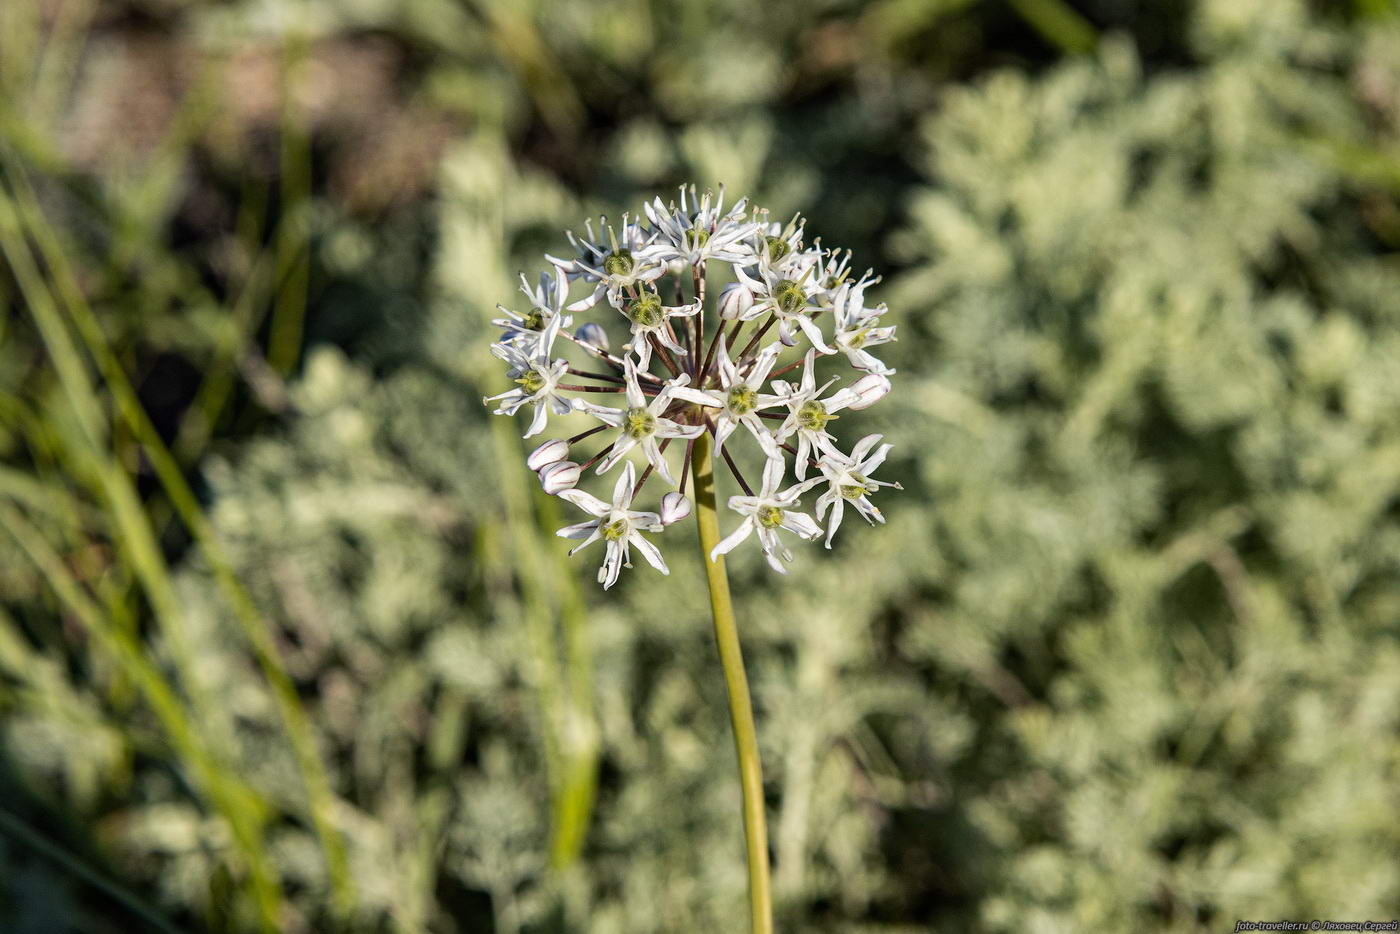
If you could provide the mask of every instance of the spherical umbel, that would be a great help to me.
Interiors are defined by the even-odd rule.
[[[602,541],[603,562],[598,581],[611,588],[636,551],[658,571],[667,572],[661,552],[649,537],[688,519],[694,506],[686,491],[697,437],[712,436],[702,450],[723,459],[738,488],[726,503],[741,521],[711,552],[714,558],[753,538],[771,567],[782,573],[793,556],[786,542],[832,539],[848,505],[873,524],[884,521],[872,498],[894,483],[871,478],[890,450],[869,434],[844,451],[860,418],[841,417],[869,408],[890,392],[892,370],[871,352],[896,339],[884,305],[869,305],[865,292],[880,280],[871,273],[853,275],[850,252],[806,244],[804,218],[771,223],[767,211],[690,187],[681,188],[679,204],[656,198],[618,223],[586,221],[583,235],[566,232],[574,257],[552,257],[536,283],[520,277],[527,304],[518,312],[501,306],[502,339],[491,345],[514,388],[491,399],[500,415],[533,410],[527,437],[549,429],[563,435],[536,446],[525,459],[546,490],[587,513],[589,520],[559,530],[561,537],[583,539],[574,552]],[[752,445],[764,465],[760,482],[750,483],[739,465],[754,458],[730,453],[735,445]],[[649,484],[665,486],[655,512],[640,507]],[[800,495],[823,484],[813,516],[801,509]],[[590,475],[613,478],[611,490],[588,491],[581,486]]]

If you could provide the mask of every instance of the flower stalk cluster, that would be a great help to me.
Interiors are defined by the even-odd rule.
[[[853,277],[848,253],[807,243],[803,218],[775,224],[743,199],[725,209],[724,195],[681,188],[678,203],[648,202],[640,216],[586,223],[583,235],[567,233],[573,257],[546,256],[549,266],[534,285],[521,275],[522,310],[501,308],[501,339],[491,347],[516,387],[486,400],[500,415],[532,410],[526,439],[545,432],[551,416],[586,415],[595,424],[567,439],[544,441],[527,459],[546,491],[570,502],[592,518],[558,531],[561,536],[606,544],[598,579],[606,588],[616,583],[634,548],[658,571],[669,573],[662,554],[644,534],[658,534],[692,512],[685,486],[698,437],[705,434],[744,492],[727,501],[741,522],[709,552],[712,560],[753,538],[776,572],[794,557],[780,533],[830,546],[848,504],[872,524],[885,520],[871,499],[882,487],[899,485],[870,478],[891,447],[869,434],[845,452],[830,429],[840,416],[873,406],[889,391],[891,370],[870,349],[894,339],[894,327],[881,324],[887,306],[866,304],[866,290],[880,280],[870,272]],[[729,449],[737,436],[757,446],[765,463],[757,492],[740,471]],[[577,488],[587,474],[605,475],[621,467],[608,502]],[[633,508],[652,474],[672,488],[654,511]],[[707,307],[706,284],[720,265],[733,273]],[[815,517],[801,510],[801,495],[819,486]],[[586,312],[595,318],[575,326],[574,317]],[[578,363],[565,357],[565,344],[572,344]],[[588,455],[575,454],[591,438]],[[837,370],[819,382],[823,367]]]

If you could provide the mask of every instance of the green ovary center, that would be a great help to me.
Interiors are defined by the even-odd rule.
[[[796,282],[790,279],[782,279],[774,287],[772,295],[779,308],[786,312],[793,312],[802,307],[806,300],[806,296],[801,286]]]
[[[790,249],[789,245],[784,239],[777,237],[770,236],[766,238],[766,242],[771,261],[775,262],[787,255]]]
[[[630,251],[624,249],[609,254],[603,261],[603,271],[610,276],[622,276],[630,273],[634,265],[634,261]]]
[[[740,384],[730,389],[727,396],[727,407],[733,414],[742,416],[754,410],[757,404],[757,392],[746,385]]]
[[[628,523],[623,519],[617,519],[604,526],[602,530],[602,534],[606,540],[615,542],[625,538],[628,532]]]
[[[827,423],[832,417],[827,413],[824,405],[820,401],[812,400],[803,404],[797,412],[797,420],[800,428],[816,431],[822,431]]]
[[[526,329],[536,331],[541,330],[544,324],[543,315],[537,310],[533,310],[524,316],[522,326]]]
[[[691,229],[686,231],[685,236],[685,242],[688,249],[696,249],[704,246],[708,241],[711,235],[703,229]]]
[[[643,408],[631,408],[626,413],[624,425],[624,430],[627,435],[635,439],[639,439],[649,436],[654,433],[656,425],[656,417]]]
[[[665,317],[659,297],[653,294],[645,294],[628,304],[627,313],[630,319],[640,326],[650,328],[661,324]]]
[[[532,394],[538,393],[546,384],[546,378],[537,370],[531,370],[515,381],[523,388],[525,392]]]
[[[864,495],[870,495],[876,492],[877,488],[869,482],[865,476],[855,473],[847,475],[856,483],[843,485],[840,488],[841,495],[845,498],[851,500],[857,499]]]
[[[760,506],[756,511],[755,516],[758,522],[763,528],[768,529],[779,527],[783,521],[783,512],[780,508],[770,505]]]

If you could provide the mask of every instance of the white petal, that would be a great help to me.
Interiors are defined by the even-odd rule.
[[[661,554],[654,544],[646,540],[639,534],[634,533],[629,536],[629,542],[636,547],[646,561],[663,574],[668,576],[669,570]]]
[[[713,563],[719,556],[729,553],[751,534],[755,527],[754,518],[750,517],[743,520],[738,528],[714,547],[710,555],[710,559]]]
[[[620,542],[610,541],[607,544],[607,550],[604,562],[599,571],[598,581],[603,584],[605,590],[610,588],[618,580],[623,560],[623,548]]]
[[[576,489],[570,489],[559,493],[559,497],[569,502],[591,515],[601,518],[609,514],[611,507],[600,499],[584,490]]]
[[[842,520],[844,507],[843,502],[843,498],[838,493],[835,498],[832,507],[832,513],[829,521],[825,546],[828,550],[831,548],[832,539]]]
[[[814,321],[804,315],[798,315],[796,319],[796,323],[811,342],[816,350],[824,354],[830,354],[835,351],[825,343],[821,330]]]
[[[690,439],[695,438],[705,431],[705,425],[683,425],[666,418],[657,416],[653,436],[657,438],[681,438]]]
[[[635,482],[635,469],[630,461],[624,465],[623,470],[614,487],[612,505],[614,510],[625,510],[630,504],[632,497],[632,489]]]
[[[555,534],[559,537],[570,539],[579,539],[597,531],[599,524],[597,521],[587,521],[559,529]]]
[[[642,449],[647,460],[667,484],[675,486],[675,481],[669,470],[668,464],[659,448],[655,436],[644,439],[641,443]]]
[[[628,435],[624,434],[615,441],[613,447],[608,455],[599,465],[595,472],[598,475],[606,474],[613,466],[636,446],[637,440]]]
[[[567,553],[572,556],[594,542],[602,538],[602,534],[600,530],[595,527],[586,539],[578,545],[573,548]]]
[[[782,527],[796,534],[805,539],[814,539],[820,537],[822,531],[820,526],[807,514],[784,509]]]
[[[543,404],[536,403],[535,414],[530,427],[522,437],[527,439],[536,435],[543,431],[547,424],[548,410]]]
[[[723,407],[724,403],[723,397],[716,393],[704,391],[685,386],[677,386],[671,389],[671,396],[694,404],[711,407]]]
[[[785,474],[786,462],[782,457],[770,457],[766,459],[763,471],[761,493],[762,497],[771,497],[776,494]]]

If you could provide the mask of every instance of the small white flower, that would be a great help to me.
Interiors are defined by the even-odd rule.
[[[549,410],[560,415],[572,412],[573,406],[569,400],[559,395],[558,385],[568,368],[567,360],[550,360],[550,349],[563,319],[557,316],[544,328],[534,353],[528,352],[516,343],[492,343],[491,352],[508,363],[508,377],[518,384],[517,388],[495,396],[483,398],[486,404],[498,400],[500,404],[493,414],[512,415],[528,402],[536,407],[535,415],[529,428],[522,437],[530,438],[544,430]]]
[[[640,446],[649,463],[669,485],[676,485],[665,459],[657,444],[659,440],[670,438],[693,439],[706,429],[701,425],[683,425],[663,416],[674,394],[688,382],[688,374],[682,374],[662,388],[649,402],[638,382],[635,364],[630,359],[626,361],[625,385],[628,408],[623,410],[581,401],[577,407],[621,431],[608,455],[597,468],[597,474],[604,474],[635,447]]]
[[[552,266],[551,271],[541,272],[538,287],[532,289],[522,272],[520,290],[530,301],[530,310],[522,314],[500,305],[496,307],[507,317],[493,320],[493,324],[504,329],[503,341],[516,343],[527,353],[534,353],[549,326],[557,320],[560,326],[568,327],[573,319],[563,313],[568,291],[567,277],[563,270]]]
[[[568,461],[559,461],[545,466],[538,471],[539,478],[544,491],[551,495],[558,495],[577,486],[582,472],[579,464]]]
[[[693,403],[719,409],[714,418],[716,450],[720,449],[739,423],[748,428],[768,456],[779,457],[773,435],[763,426],[759,412],[785,403],[784,397],[759,392],[771,371],[780,349],[777,345],[767,348],[753,360],[746,375],[742,375],[730,357],[723,337],[721,337],[715,362],[715,371],[718,384],[714,389],[700,390],[687,387],[675,389],[674,396]]]
[[[784,477],[785,463],[781,458],[769,458],[765,465],[761,490],[757,496],[731,496],[728,502],[729,508],[745,516],[739,527],[712,549],[710,558],[713,562],[719,555],[727,554],[756,531],[763,552],[770,566],[779,573],[787,573],[782,561],[792,561],[793,555],[782,543],[777,533],[781,528],[806,539],[820,538],[821,528],[808,514],[794,511],[800,503],[799,496],[814,484],[820,482],[820,477],[799,483],[780,493],[778,489]]]
[[[597,578],[606,590],[615,583],[622,567],[631,567],[630,546],[635,545],[649,563],[664,575],[670,572],[657,547],[640,535],[641,531],[657,532],[663,528],[661,520],[657,513],[631,510],[635,474],[633,466],[627,463],[615,485],[611,505],[579,489],[565,490],[559,495],[596,518],[560,529],[556,533],[563,538],[585,540],[568,552],[571,556],[600,538],[606,542],[606,553]]]
[[[637,365],[643,372],[649,367],[652,350],[652,338],[672,352],[680,356],[688,355],[686,349],[675,340],[670,323],[671,318],[684,318],[693,316],[700,311],[699,303],[680,306],[665,306],[656,292],[643,291],[637,297],[626,300],[620,309],[631,322],[632,338],[626,348],[636,354]]]
[[[658,235],[656,239],[647,249],[650,259],[667,264],[679,263],[689,266],[699,266],[711,260],[730,263],[747,263],[755,259],[750,239],[760,225],[755,223],[743,223],[747,205],[746,199],[741,199],[727,213],[723,212],[723,189],[717,199],[708,191],[697,199],[694,186],[680,188],[681,207],[663,205],[659,197],[643,207]]]
[[[879,327],[879,318],[886,308],[868,309],[864,307],[863,298],[866,280],[855,283],[846,283],[837,290],[833,303],[835,330],[832,342],[836,349],[844,353],[853,366],[867,372],[884,376],[896,372],[868,352],[866,348],[894,340],[895,326]]]
[[[885,521],[881,511],[868,499],[881,487],[903,488],[899,483],[872,480],[870,476],[884,461],[892,445],[886,443],[870,454],[882,436],[877,433],[861,438],[848,457],[835,452],[823,458],[817,463],[829,488],[816,501],[817,518],[822,520],[828,508],[832,509],[825,545],[829,550],[834,535],[842,520],[844,505],[848,501],[871,524]]]
[[[785,442],[793,433],[799,437],[794,473],[800,481],[805,478],[809,460],[814,451],[839,454],[826,427],[829,422],[838,418],[835,413],[863,400],[853,387],[842,388],[823,401],[820,397],[837,378],[832,378],[820,387],[816,387],[814,369],[815,350],[809,350],[804,360],[804,369],[800,385],[795,387],[783,380],[774,380],[773,385],[778,391],[782,403],[788,407],[789,413],[774,435],[778,443]]]
[[[594,284],[594,290],[589,295],[567,306],[569,311],[583,311],[596,305],[605,295],[614,307],[621,307],[621,297],[625,290],[634,289],[654,281],[666,272],[666,266],[648,253],[647,248],[653,237],[625,213],[617,231],[602,218],[600,222],[607,234],[606,244],[595,235],[590,220],[586,226],[588,238],[577,237],[570,231],[567,235],[579,255],[572,261],[548,257],[552,263],[572,275]]]
[[[750,276],[741,268],[736,268],[736,274],[753,295],[753,304],[740,315],[740,320],[750,320],[764,314],[771,314],[778,320],[779,338],[787,346],[796,346],[799,331],[823,354],[833,354],[833,349],[825,343],[820,328],[808,313],[821,307],[811,300],[817,289],[812,285],[810,270],[794,279],[773,270],[756,279]]]

